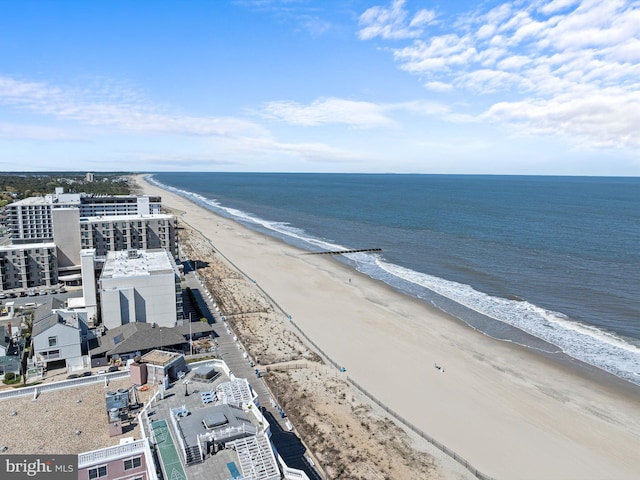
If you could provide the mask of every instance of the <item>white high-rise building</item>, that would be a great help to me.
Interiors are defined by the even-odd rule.
[[[44,286],[48,287],[56,285],[58,281],[58,276],[56,252],[56,245],[52,242],[15,245],[0,246],[0,270],[1,274],[0,285],[0,291],[13,290],[24,290]]]
[[[0,290],[19,289],[55,285],[61,281],[71,284],[79,282],[81,260],[80,253],[81,249],[96,249],[95,258],[101,262],[109,251],[136,249],[165,249],[176,259],[178,254],[175,216],[161,213],[161,198],[157,196],[145,196],[125,195],[113,196],[64,193],[62,188],[56,188],[55,193],[41,197],[32,197],[15,202],[7,206],[8,213],[7,222],[12,245],[5,253],[0,253],[0,264],[2,276]],[[33,255],[29,252],[46,249],[48,259],[53,258],[53,263]],[[54,244],[55,252],[50,252],[50,244]],[[27,268],[28,264],[33,264],[32,268]],[[22,245],[21,249],[13,248]]]
[[[181,281],[179,272],[173,257],[164,250],[148,251],[129,251],[108,252],[99,282],[99,288],[102,322],[108,330],[127,323],[136,322],[154,323],[161,327],[174,327],[182,317]]]

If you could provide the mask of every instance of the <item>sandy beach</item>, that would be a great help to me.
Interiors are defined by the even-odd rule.
[[[212,213],[176,195],[151,185],[138,176],[136,181],[146,194],[161,195],[163,204],[179,212],[179,220],[199,231],[221,253],[271,297],[324,352],[347,371],[335,375],[347,375],[387,406],[467,460],[483,473],[498,479],[633,479],[640,477],[640,389],[599,371],[549,359],[520,347],[490,339],[442,313],[347,268],[329,256],[311,255]],[[288,330],[286,315],[280,315],[284,330]]]

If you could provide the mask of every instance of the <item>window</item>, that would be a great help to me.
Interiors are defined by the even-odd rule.
[[[48,337],[49,347],[52,347],[57,346],[57,337],[55,336],[51,336],[53,337]]]
[[[92,480],[97,479],[95,478],[106,477],[107,475],[107,466],[105,465],[106,466],[102,466],[88,470],[89,474],[89,479]]]
[[[124,463],[124,467],[125,471],[128,470],[135,468],[139,468],[141,465],[141,457],[136,457],[134,458],[125,460]]]

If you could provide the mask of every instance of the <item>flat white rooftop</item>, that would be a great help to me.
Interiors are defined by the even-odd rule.
[[[155,214],[145,214],[123,215],[102,215],[86,217],[81,217],[79,221],[89,223],[93,222],[108,221],[112,222],[119,221],[124,221],[129,222],[135,220],[167,219],[171,219],[174,218],[174,215],[161,213]]]
[[[28,197],[11,203],[9,206],[19,206],[42,205],[47,205],[51,204],[51,201],[47,201],[46,197]]]
[[[172,262],[168,254],[163,250],[136,250],[134,251],[111,251],[107,253],[106,259],[102,273],[102,279],[144,276],[164,274],[171,272],[175,272]]]
[[[0,246],[0,251],[18,251],[34,249],[40,248],[44,249],[51,248],[55,248],[56,244],[52,242],[44,242],[42,243],[15,244],[12,244]]]

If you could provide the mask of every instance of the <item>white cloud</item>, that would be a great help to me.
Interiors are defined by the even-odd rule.
[[[436,15],[434,11],[423,9],[419,11],[413,16],[409,18],[408,13],[404,8],[405,0],[394,0],[390,8],[378,6],[372,7],[366,10],[360,17],[359,22],[360,28],[358,35],[360,39],[367,40],[377,37],[385,39],[398,39],[415,38],[421,34],[424,26],[432,23],[435,19]]]
[[[543,13],[549,15],[573,6],[580,1],[578,0],[552,0],[552,1],[541,6],[539,10]]]
[[[122,94],[118,92],[102,92],[100,96],[95,92],[87,92],[50,86],[44,83],[19,81],[5,76],[0,76],[0,103],[19,109],[58,119],[80,122],[85,125],[107,127],[127,132],[156,134],[160,133],[193,136],[265,135],[264,129],[255,123],[240,119],[224,117],[198,117],[160,112],[156,107],[131,100],[135,95]]]
[[[305,105],[295,102],[287,101],[271,102],[266,104],[262,112],[265,117],[278,119],[290,124],[305,126],[315,126],[331,124],[346,124],[354,127],[367,128],[394,125],[393,120],[386,116],[383,108],[376,104],[368,102],[348,100],[336,98],[327,98],[314,101],[309,105]]]
[[[261,113],[264,117],[277,119],[293,125],[306,126],[339,125],[347,125],[358,128],[396,127],[400,124],[391,117],[395,113],[411,113],[423,116],[442,116],[449,113],[450,108],[443,103],[431,101],[414,101],[376,104],[371,102],[357,101],[335,98],[317,100],[308,105],[303,105],[295,102],[285,101],[268,103]],[[441,91],[447,90],[446,84],[432,86]]]
[[[254,158],[276,158],[285,156],[293,161],[326,161],[330,162],[363,161],[364,157],[359,153],[319,143],[295,143],[281,142],[273,138],[269,131],[254,122],[232,117],[200,117],[162,112],[152,105],[139,101],[134,92],[102,91],[82,91],[51,86],[41,82],[27,82],[0,75],[0,103],[20,111],[69,122],[68,126],[42,127],[0,121],[0,137],[9,139],[95,141],[96,126],[103,135],[128,134],[157,136],[160,150],[175,148],[171,138],[175,139],[181,151],[191,151],[191,154],[156,153],[144,146],[144,152],[123,152],[124,156],[144,161],[157,161],[169,165],[181,166],[179,161],[192,158],[197,164],[228,166],[239,165]],[[271,116],[281,115],[283,119],[302,124],[320,124],[330,122],[332,118],[342,118],[344,123],[360,126],[376,126],[394,124],[376,104],[336,99],[328,99],[307,107],[285,102],[271,104]],[[198,137],[202,142],[195,143],[190,137]]]
[[[478,93],[492,93],[502,89],[509,85],[518,85],[522,84],[522,79],[520,75],[515,73],[489,69],[479,69],[458,78],[456,85]]]
[[[589,144],[600,147],[640,148],[640,137],[637,132],[640,124],[640,92],[630,93],[616,89],[601,91],[594,91],[587,95],[563,95],[547,100],[535,100],[529,99],[516,102],[501,102],[493,105],[482,117],[489,120],[510,122],[524,133],[553,135],[563,133],[577,138]]]
[[[449,83],[442,82],[438,81],[429,81],[431,82],[426,82],[424,85],[427,89],[432,90],[438,92],[447,92],[453,90],[453,86]]]
[[[424,116],[444,116],[450,113],[450,107],[444,103],[431,101],[417,101],[402,102],[384,105],[384,108],[389,111],[394,111],[415,113]]]
[[[472,114],[481,119],[512,124],[540,134],[573,136],[593,146],[640,147],[640,122],[633,110],[638,111],[638,96],[640,88],[640,3],[636,0],[516,0],[500,4],[488,11],[474,10],[448,25],[440,17],[437,34],[429,35],[425,30],[405,38],[408,42],[392,49],[393,56],[403,70],[419,76],[426,88],[435,91],[446,91],[451,86],[476,97],[466,103],[472,111],[448,112],[449,119]],[[394,25],[393,18],[407,19],[411,14],[401,2],[393,2],[390,8],[377,7],[371,16],[379,21],[375,25]],[[403,17],[390,14],[400,9]],[[506,100],[496,102],[495,97],[502,95]]]
[[[409,27],[414,28],[429,24],[435,20],[436,16],[435,12],[431,10],[422,9],[412,18],[409,24]]]
[[[448,70],[448,67],[464,65],[477,55],[477,51],[466,36],[460,37],[454,34],[442,35],[444,36],[433,37],[430,42],[418,41],[414,42],[411,46],[394,50],[394,55],[395,59],[401,61],[403,69],[413,73],[424,74],[438,73],[441,70]]]
[[[75,141],[82,140],[86,140],[83,136],[74,131],[53,127],[33,125],[27,125],[12,123],[0,122],[0,138],[15,140],[19,139],[38,140],[57,141],[71,140]]]
[[[527,64],[531,63],[531,59],[529,57],[522,55],[514,55],[507,58],[503,59],[496,65],[499,70],[517,70]]]

